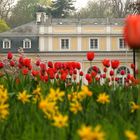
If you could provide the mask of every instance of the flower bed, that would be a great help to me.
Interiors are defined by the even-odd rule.
[[[94,66],[90,73],[84,75],[79,62],[59,62],[51,63],[53,62],[44,63],[38,58],[35,62],[21,54],[19,58],[15,58],[12,53],[9,52],[6,59],[0,60],[0,140],[47,140],[45,139],[54,140],[120,140],[140,140],[140,93],[139,80],[133,77],[133,75],[128,74],[124,85],[118,84],[118,78],[115,73],[115,71],[118,67],[120,63],[118,60],[111,60],[105,59],[101,62],[104,66],[104,73],[98,76],[98,68]],[[94,53],[92,52],[87,53],[87,59],[91,62],[94,58]],[[83,77],[88,81],[88,85],[83,84],[82,77]],[[121,75],[125,75],[125,71],[121,71]],[[132,63],[131,68],[135,67]]]

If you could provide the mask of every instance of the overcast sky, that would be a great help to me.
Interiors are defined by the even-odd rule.
[[[81,7],[85,7],[87,3],[89,0],[76,0],[75,5],[76,8],[80,9]]]

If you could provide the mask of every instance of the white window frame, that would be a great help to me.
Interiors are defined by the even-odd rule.
[[[99,50],[99,38],[93,38],[89,38],[89,50]],[[97,41],[97,48],[91,48],[91,39],[95,40],[96,39]]]
[[[70,42],[70,38],[64,38],[60,38],[60,50],[62,51],[66,51],[70,50],[70,46],[71,46]],[[62,40],[66,40],[67,39],[68,41],[68,49],[62,49]]]
[[[127,78],[127,74],[130,74],[131,74],[131,72],[130,68],[124,65],[124,66],[123,65],[121,66],[117,69],[116,74],[119,79],[121,78],[120,82],[121,82],[123,86],[125,83],[125,79]],[[124,67],[126,68],[125,71],[125,75],[121,75],[120,73],[121,69],[119,68],[123,68]],[[127,73],[126,72],[127,69],[130,71]],[[118,71],[118,69],[120,69],[119,73],[117,73]],[[124,70],[125,69],[123,69],[123,70]],[[120,83],[119,82],[119,84],[120,84]]]
[[[123,41],[125,40],[122,38],[118,38],[118,46],[119,50],[126,50],[125,46],[125,42],[123,48],[120,47],[120,40],[124,40]]]
[[[23,40],[23,48],[26,49],[30,49],[32,44],[31,45],[31,40],[26,38],[26,39]],[[29,47],[26,47],[26,43],[28,42],[29,43]]]
[[[10,49],[11,47],[11,40],[7,39],[4,39],[3,42],[3,49]],[[9,46],[8,44],[9,48],[8,46],[7,48],[5,43],[9,43]]]

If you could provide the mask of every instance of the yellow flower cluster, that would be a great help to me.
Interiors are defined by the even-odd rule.
[[[109,103],[110,103],[110,99],[109,95],[108,95],[105,93],[101,93],[98,95],[97,102],[98,102],[102,104]]]
[[[87,86],[83,86],[81,91],[77,93],[78,92],[74,92],[70,94],[68,94],[68,99],[70,102],[70,111],[74,113],[75,114],[79,113],[78,112],[83,110],[81,103],[83,100],[84,99],[88,96],[92,96],[92,92],[89,90]]]
[[[140,105],[139,105],[132,101],[131,103],[130,101],[131,109],[132,114],[133,112],[140,109]]]
[[[67,126],[68,126],[68,122],[67,124],[68,120],[68,116],[67,115],[63,116],[62,114],[58,114],[56,117],[55,115],[53,119],[54,121],[53,125],[59,128],[61,128]]]
[[[81,128],[81,129],[78,130],[78,133],[81,139],[82,140],[104,140],[105,138],[105,133],[101,131],[101,126],[99,125],[97,125],[93,130],[91,126],[87,126],[83,125]]]
[[[0,120],[2,120],[6,119],[9,114],[9,104],[7,103],[8,99],[8,95],[7,91],[2,84],[1,86],[0,84]]]
[[[30,95],[28,95],[26,90],[22,91],[24,92],[19,92],[18,97],[17,95],[18,100],[19,100],[24,104],[31,101],[30,100],[29,98],[32,96]]]
[[[125,136],[129,139],[127,140],[137,140],[138,138],[136,134],[132,131],[128,130],[126,130],[125,132]]]
[[[63,100],[64,95],[65,95],[63,91],[60,91],[60,89],[57,89],[55,90],[51,88],[49,93],[46,97],[45,99],[41,99],[40,104],[39,102],[39,107],[44,113],[47,118],[53,121],[53,125],[59,128],[64,127],[68,125],[68,116],[65,115],[64,117],[59,111],[59,109],[57,105],[58,102],[62,102]]]
[[[32,93],[33,95],[33,99],[34,103],[35,103],[41,99],[41,86],[40,88],[39,84],[35,90],[34,89]]]

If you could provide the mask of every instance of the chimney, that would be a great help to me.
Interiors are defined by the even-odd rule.
[[[48,18],[48,17],[45,12],[37,12],[36,15],[36,22],[37,24],[46,23],[46,22]]]

